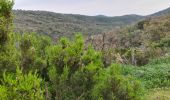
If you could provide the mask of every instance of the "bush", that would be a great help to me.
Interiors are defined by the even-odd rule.
[[[14,3],[13,0],[1,0],[0,3],[0,46],[2,46],[6,44],[8,39],[8,34],[10,33],[12,24],[12,8]]]
[[[18,39],[17,43],[19,43],[19,49],[18,49],[21,53],[21,65],[23,69],[24,72],[26,72],[30,70],[31,69],[37,70],[41,72],[45,68],[47,68],[47,57],[46,50],[45,52],[47,46],[51,45],[51,41],[48,37],[39,35],[32,33],[27,34],[29,33],[26,34],[18,35],[19,39]]]
[[[133,100],[140,99],[141,91],[140,92],[141,87],[139,83],[135,80],[129,77],[123,76],[118,65],[114,65],[105,69],[103,66],[101,53],[96,51],[92,48],[90,47],[85,49],[83,43],[82,38],[79,34],[74,41],[70,41],[67,39],[61,39],[60,43],[58,45],[49,47],[48,50],[49,60],[51,68],[49,69],[49,73],[50,79],[52,83],[50,86],[50,90],[53,98],[55,95],[55,98],[61,100],[61,99],[68,100],[82,99],[85,100],[92,100],[101,99],[101,98],[110,100],[111,99],[121,100]]]
[[[7,71],[14,71],[16,67],[16,63],[19,63],[16,61],[18,61],[16,57],[18,52],[14,51],[17,50],[10,44],[9,43],[9,35],[11,31],[12,23],[12,8],[14,3],[13,0],[0,0],[0,72],[2,73],[3,70],[8,69],[10,69]]]
[[[52,83],[53,90],[51,90],[54,97],[55,95],[57,99],[69,99],[73,100],[80,97],[83,98],[90,98],[90,90],[93,85],[93,74],[94,76],[101,67],[102,69],[102,60],[101,53],[96,51],[91,47],[87,48],[85,51],[84,42],[81,35],[77,35],[75,39],[75,41],[69,41],[68,39],[64,38],[61,39],[59,44],[54,46],[49,47],[47,51],[48,52],[49,60],[49,64],[51,67],[49,71],[49,75],[52,82]]]
[[[44,98],[44,90],[42,84],[41,86],[42,82],[42,79],[38,78],[38,75],[35,73],[30,72],[27,74],[23,74],[21,70],[18,67],[15,74],[8,74],[4,73],[3,76],[2,84],[0,86],[0,99],[24,99],[28,100],[29,99],[34,100],[32,99],[37,100],[43,100]]]
[[[145,87],[147,89],[159,88],[170,87],[170,67],[169,67],[170,65],[169,60],[170,62],[170,57],[164,57],[162,58],[156,59],[152,61],[148,64],[144,66],[139,67],[139,68],[131,66],[127,66],[123,65],[123,71],[124,75],[131,75],[135,78],[139,80],[141,80],[142,83]]]
[[[112,64],[111,66],[106,69],[102,70],[101,71],[95,78],[95,85],[93,89],[93,99],[96,100],[100,99],[101,100],[140,100],[142,95],[142,90],[140,82],[133,79],[132,77],[128,76],[123,76],[121,72],[120,66],[116,64]]]

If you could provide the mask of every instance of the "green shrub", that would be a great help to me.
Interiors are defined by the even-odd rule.
[[[49,75],[52,82],[52,84],[53,90],[51,90],[53,95],[58,99],[69,99],[73,100],[77,98],[86,98],[90,99],[90,91],[93,85],[93,77],[98,71],[103,66],[102,61],[101,53],[96,51],[91,47],[87,48],[85,51],[84,42],[81,35],[77,35],[75,39],[75,41],[69,41],[68,39],[64,38],[61,39],[59,44],[49,47],[47,50],[49,58],[49,64],[51,67],[49,71]]]
[[[4,70],[7,70],[7,72],[15,72],[16,67],[19,65],[20,61],[20,53],[16,46],[16,42],[17,43],[14,39],[16,39],[11,35],[15,35],[11,33],[10,35],[9,33],[9,37],[8,44],[4,46],[1,48],[0,49],[0,72],[3,73]],[[2,74],[1,74],[0,76],[2,76]]]
[[[14,50],[16,50],[13,45],[10,44],[9,35],[11,31],[12,25],[12,8],[14,3],[13,0],[0,0],[0,72],[5,71],[3,70],[8,69],[8,71],[14,71],[16,67],[16,65],[18,62],[17,58],[15,57],[19,56],[16,54],[19,53]]]
[[[46,50],[45,52],[47,46],[51,45],[51,41],[48,37],[39,35],[33,33],[27,34],[29,33],[25,34],[19,35],[19,40],[17,41],[19,44],[19,48],[20,46],[19,50],[21,53],[21,65],[23,69],[23,71],[27,72],[28,71],[31,69],[37,70],[41,72],[42,70],[43,69],[47,67],[47,57]],[[32,67],[33,66],[35,67]]]
[[[137,81],[130,77],[123,76],[121,72],[120,66],[116,65],[109,66],[108,68],[104,68],[103,66],[101,53],[96,51],[92,48],[91,47],[84,49],[84,45],[82,39],[82,37],[78,35],[75,40],[76,41],[70,41],[67,39],[61,39],[60,43],[55,46],[52,46],[48,48],[48,52],[50,65],[51,67],[49,70],[49,74],[52,84],[50,84],[50,90],[53,98],[55,96],[56,99],[73,100],[78,99],[85,100],[89,100],[106,99],[110,100],[114,99],[119,100],[136,100],[141,99],[142,92],[142,88],[141,87],[140,82]],[[79,58],[80,59],[75,59],[75,58]]]
[[[0,86],[0,99],[8,99],[6,100],[15,99],[13,98],[18,99],[22,99],[31,100],[29,99],[34,100],[32,99],[37,100],[43,100],[44,98],[44,90],[42,84],[41,86],[42,82],[42,79],[38,78],[38,75],[35,73],[30,72],[27,74],[23,74],[21,70],[18,67],[15,74],[14,73],[8,74],[4,73],[3,75],[2,84]]]
[[[95,78],[95,85],[93,89],[93,99],[96,100],[140,100],[142,95],[142,91],[141,85],[139,81],[133,79],[132,77],[128,76],[123,76],[121,72],[120,66],[116,64],[114,64],[112,65],[106,69],[102,70],[101,71]]]
[[[12,8],[14,3],[13,0],[1,0],[0,3],[0,46],[2,46],[6,44],[8,39],[8,34],[10,33],[12,24]]]
[[[169,61],[170,61],[169,57],[165,57],[157,59],[156,59],[152,61],[148,64],[144,66],[138,67],[139,68],[132,66],[127,66],[123,65],[123,71],[124,75],[131,75],[135,78],[139,80],[141,80],[142,84],[144,85],[146,89],[161,88],[166,87],[170,87],[170,66],[169,68],[170,64]]]

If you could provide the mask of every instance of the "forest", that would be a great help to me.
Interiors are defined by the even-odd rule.
[[[13,10],[14,0],[0,0],[0,100],[170,100],[170,33],[170,15],[167,15],[156,17],[145,18],[134,25],[130,25],[108,32],[91,36],[85,36],[80,33],[75,33],[74,38],[60,37],[57,41],[46,35],[32,32],[28,32],[18,33],[14,31],[14,17]]]

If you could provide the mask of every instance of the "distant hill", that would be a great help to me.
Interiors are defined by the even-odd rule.
[[[150,15],[151,16],[159,16],[166,15],[170,15],[170,7],[166,9],[155,13]]]
[[[54,38],[60,36],[70,36],[74,34],[75,33],[80,32],[87,35],[99,34],[105,32],[107,32],[114,29],[118,27],[122,27],[127,25],[134,24],[148,17],[158,17],[164,15],[169,15],[170,13],[170,8],[168,8],[166,9],[153,14],[146,16],[134,15],[136,14],[121,16],[110,17],[102,15],[93,16],[89,16],[70,14],[63,14],[51,12],[43,11],[33,11],[15,10],[13,11],[15,16],[14,18],[15,30],[17,32],[34,32],[48,35]]]
[[[119,27],[135,23],[140,20],[144,18],[143,16],[135,15],[129,15],[113,17],[108,17],[103,15],[93,16],[76,15],[70,14],[62,14],[44,11],[28,11],[18,10],[14,10],[15,20],[14,18],[15,27],[15,31],[18,32],[35,32],[49,35],[53,37],[61,36],[66,35],[64,36],[69,36],[76,32],[81,32],[84,34],[96,34],[104,32],[106,32],[115,28],[115,27]]]

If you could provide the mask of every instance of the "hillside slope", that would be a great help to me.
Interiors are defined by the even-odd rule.
[[[89,16],[70,14],[63,14],[50,12],[44,11],[33,11],[15,10],[13,11],[15,16],[14,17],[15,31],[18,32],[34,32],[48,35],[54,38],[60,36],[70,36],[75,33],[80,32],[87,35],[88,34],[92,35],[110,31],[118,27],[120,27],[133,24],[139,22],[139,21],[149,17],[157,17],[165,15],[165,16],[170,14],[170,8],[166,8],[168,9],[163,10],[147,16],[141,16],[132,14],[132,15],[119,16],[113,17],[108,17],[103,15],[93,16]]]
[[[81,32],[84,34],[96,34],[104,32],[106,32],[113,29],[113,28],[122,26],[134,23],[144,18],[143,16],[133,15],[128,15],[115,17],[99,16],[85,16],[81,15],[63,14],[55,13],[51,12],[41,11],[28,11],[16,10],[14,11],[15,17],[15,21],[14,19],[15,27],[15,31],[20,32],[35,32],[40,33],[47,34],[54,37],[59,36],[63,36],[63,35],[67,36],[71,35],[76,32]]]
[[[153,14],[150,15],[152,16],[156,16],[169,15],[170,13],[170,7],[161,11],[159,11]]]
[[[113,51],[108,51],[108,53],[111,52],[111,53],[106,55],[106,60],[107,58],[108,63],[113,59],[119,58],[120,62],[125,64],[144,65],[148,63],[151,59],[170,55],[170,15],[164,16],[166,15],[158,17],[150,18],[140,21],[135,25],[130,26],[123,28],[110,32],[93,36],[88,39],[89,42],[92,42],[93,45],[96,49],[104,51],[108,50],[112,50]],[[114,54],[119,54],[117,55]]]

